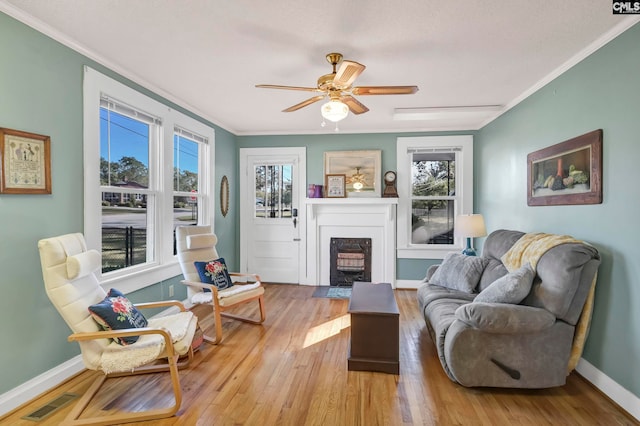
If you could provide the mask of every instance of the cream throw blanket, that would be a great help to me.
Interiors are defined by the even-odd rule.
[[[516,242],[503,256],[501,260],[509,272],[519,269],[523,265],[529,262],[535,271],[539,258],[550,249],[558,245],[568,243],[583,243],[570,236],[539,233],[527,233]],[[589,293],[577,324],[575,330],[571,353],[568,365],[567,375],[576,367],[581,356],[589,329],[592,314],[597,276],[597,271],[592,281]]]

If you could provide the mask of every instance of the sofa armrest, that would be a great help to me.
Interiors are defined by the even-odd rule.
[[[532,333],[540,331],[550,327],[555,323],[556,317],[545,309],[519,305],[496,303],[473,302],[459,307],[455,313],[457,319],[474,328],[491,333]]]

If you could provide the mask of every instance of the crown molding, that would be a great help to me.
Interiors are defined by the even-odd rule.
[[[482,123],[479,127],[481,129],[523,101],[579,63],[598,50],[633,26],[640,21],[640,15],[626,16],[621,22],[592,43],[573,56],[568,60],[510,102],[499,112],[490,117]]]
[[[200,119],[205,120],[235,135],[237,134],[235,130],[217,120],[175,95],[155,85],[139,75],[122,66],[115,63],[100,55],[76,40],[30,14],[4,0],[0,0],[0,11],[54,40],[129,80],[142,87],[198,116]]]

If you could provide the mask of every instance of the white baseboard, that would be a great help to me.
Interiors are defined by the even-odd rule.
[[[422,284],[422,280],[402,280],[396,279],[395,283],[396,285],[395,289],[416,289]]]
[[[77,355],[69,360],[4,393],[0,397],[0,417],[4,415],[37,397],[41,394],[56,387],[61,383],[84,370],[85,368],[81,355]],[[172,306],[153,316],[156,317],[162,316],[179,312],[178,307]],[[186,305],[186,300],[182,302]]]
[[[576,371],[587,380],[623,409],[633,416],[636,420],[640,421],[640,398],[635,395],[623,387],[599,370],[587,361],[581,358],[577,364]]]
[[[74,375],[84,370],[85,368],[81,355],[77,355],[69,360],[51,369],[5,393],[0,396],[0,417],[35,398],[41,394],[57,386]]]

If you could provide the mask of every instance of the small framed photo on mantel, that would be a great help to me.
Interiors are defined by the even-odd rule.
[[[342,198],[346,197],[346,174],[326,174],[325,177],[325,182],[326,198]]]
[[[50,137],[6,128],[0,128],[0,157],[1,161],[0,168],[0,194],[51,194]]]

